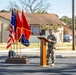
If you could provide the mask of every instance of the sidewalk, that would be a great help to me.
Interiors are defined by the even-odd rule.
[[[19,55],[21,51],[21,54],[26,55],[24,54],[35,56],[40,56],[40,48],[28,48],[30,49],[26,48],[28,49],[20,49],[22,50],[18,49],[18,53]],[[56,50],[55,53],[56,56],[59,57],[76,57],[76,49],[75,51],[73,50],[69,50],[65,51],[61,50],[63,51],[58,50],[60,51]],[[0,55],[6,54],[7,55],[9,50],[0,50]]]

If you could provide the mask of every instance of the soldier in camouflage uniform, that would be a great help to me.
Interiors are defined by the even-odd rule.
[[[57,40],[54,34],[53,35],[54,30],[52,29],[50,29],[49,31],[50,35],[46,38],[49,40],[48,44],[47,57],[47,65],[50,65],[48,64],[50,55],[51,53],[51,58],[52,62],[51,66],[54,66],[55,60],[55,48],[56,50],[55,45],[57,41]]]

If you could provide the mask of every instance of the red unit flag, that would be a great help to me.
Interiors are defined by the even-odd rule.
[[[22,9],[22,27],[23,33],[26,39],[29,39],[30,37],[31,32],[30,27],[24,14],[24,11]]]
[[[18,13],[18,10],[16,13],[16,36],[15,34],[16,39],[15,37],[16,41],[20,41],[19,40],[22,34],[21,27],[22,29],[22,23],[20,17]]]

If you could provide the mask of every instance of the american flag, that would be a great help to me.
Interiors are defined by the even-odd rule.
[[[16,16],[14,11],[12,9],[11,21],[9,33],[9,37],[7,43],[7,47],[5,48],[9,48],[11,45],[11,44],[15,42],[15,37],[16,25]]]

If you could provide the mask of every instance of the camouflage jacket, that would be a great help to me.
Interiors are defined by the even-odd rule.
[[[53,35],[50,35],[46,38],[52,40],[51,42],[48,42],[48,47],[55,47],[55,45],[57,41],[56,37],[54,36],[56,35],[51,34]]]

